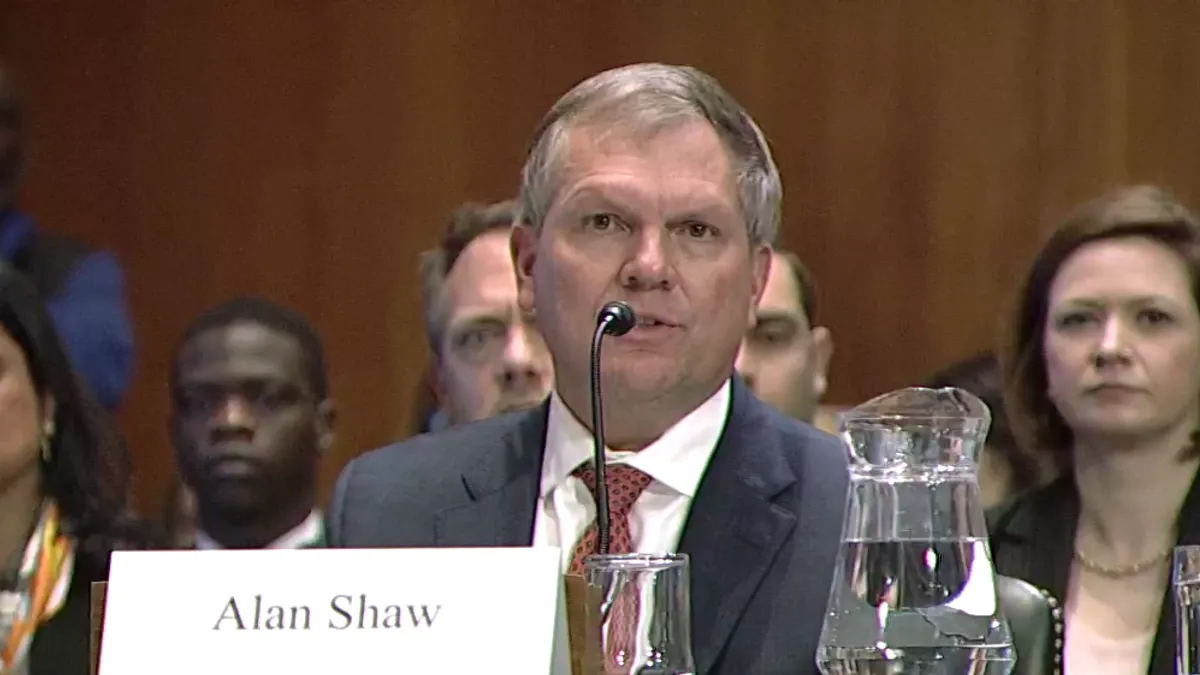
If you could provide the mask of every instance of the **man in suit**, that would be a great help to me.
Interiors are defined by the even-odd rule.
[[[816,673],[815,654],[835,563],[847,485],[846,454],[837,440],[762,404],[734,375],[734,358],[765,286],[779,217],[781,183],[763,135],[742,107],[712,78],[694,68],[644,64],[607,71],[582,82],[556,103],[541,124],[522,173],[521,219],[511,235],[521,307],[533,317],[555,361],[555,385],[548,402],[538,409],[495,417],[377,450],[350,462],[338,480],[328,517],[331,545],[351,547],[555,546],[562,549],[564,568],[577,572],[595,528],[590,479],[580,477],[590,458],[589,349],[598,311],[608,301],[625,300],[640,319],[632,332],[606,341],[601,368],[605,392],[613,552],[681,552],[691,555],[693,649],[698,673],[709,675],[788,675]],[[617,496],[637,495],[626,508]]]
[[[205,311],[188,326],[174,356],[171,371],[171,434],[185,490],[192,492],[195,502],[194,546],[199,549],[317,548],[325,545],[324,516],[315,506],[320,461],[334,442],[335,404],[329,395],[323,348],[314,327],[293,309],[259,297],[234,297]]]
[[[480,420],[501,413],[538,407],[550,392],[552,361],[530,318],[520,310],[509,239],[518,206],[511,200],[492,204],[464,203],[454,211],[437,246],[420,255],[422,317],[432,356],[432,382],[440,407],[440,420],[430,420],[450,425]]]

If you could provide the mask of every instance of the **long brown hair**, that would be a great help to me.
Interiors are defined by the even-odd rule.
[[[1043,337],[1046,326],[1050,288],[1061,266],[1074,252],[1087,243],[1115,238],[1142,237],[1155,241],[1175,251],[1190,270],[1194,296],[1200,306],[1200,221],[1180,202],[1161,188],[1143,185],[1121,187],[1076,207],[1050,235],[1036,255],[1020,287],[1001,353],[1005,388],[1005,402],[1019,446],[1029,461],[1039,466],[1052,465],[1058,472],[1070,467],[1073,434],[1048,396]]]
[[[39,395],[54,399],[54,434],[50,441],[49,452],[42,456],[40,464],[45,492],[58,504],[68,531],[78,542],[80,555],[100,577],[107,573],[109,555],[113,550],[127,548],[152,548],[155,543],[152,530],[144,522],[132,516],[128,503],[131,465],[127,449],[113,421],[73,369],[41,298],[28,278],[5,263],[0,263],[0,326],[17,344],[26,360],[33,385]]]

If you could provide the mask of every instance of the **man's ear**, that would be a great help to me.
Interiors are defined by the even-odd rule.
[[[753,301],[750,306],[747,321],[748,329],[757,323],[757,309],[766,289],[773,260],[773,256],[770,246],[762,245],[752,252],[752,287]]]
[[[327,398],[318,403],[315,420],[317,439],[317,446],[321,454],[325,455],[332,449],[336,439],[337,407],[334,399]]]
[[[532,314],[535,310],[535,301],[533,289],[533,271],[536,260],[537,238],[537,233],[531,225],[524,223],[520,223],[513,226],[510,236],[510,249],[515,270],[518,294],[518,304],[523,313]]]
[[[828,386],[828,371],[834,349],[834,345],[832,335],[828,328],[822,326],[812,329],[812,367],[813,387],[816,398],[819,401],[826,391]]]

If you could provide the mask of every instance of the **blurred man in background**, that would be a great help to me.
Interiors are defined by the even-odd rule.
[[[833,340],[829,329],[816,325],[816,289],[810,273],[794,253],[777,249],[772,254],[773,258],[765,291],[757,307],[754,323],[744,338],[738,356],[736,367],[743,379],[759,398],[792,417],[811,424],[816,422],[820,401],[827,388],[827,373],[833,350]]]
[[[115,257],[106,252],[94,251],[76,242],[40,229],[29,215],[18,210],[15,203],[24,162],[24,112],[9,71],[0,62],[0,257],[31,278],[43,298],[74,367],[103,405],[111,410],[118,408],[126,393],[132,376],[134,350],[133,335],[125,304],[123,272]]]
[[[172,410],[171,431],[181,475],[194,497],[197,520],[194,535],[196,549],[313,548],[325,545],[323,517],[316,507],[319,464],[334,442],[335,406],[329,394],[322,346],[315,331],[301,315],[268,300],[240,296],[206,311],[190,325],[175,354],[171,372]]]
[[[498,414],[535,407],[544,401],[552,385],[552,364],[546,347],[531,320],[518,306],[516,276],[510,249],[510,234],[516,213],[515,202],[510,201],[487,205],[468,202],[454,211],[437,248],[422,254],[420,265],[423,317],[433,360],[432,383],[439,407],[429,426],[435,428],[483,419]]]

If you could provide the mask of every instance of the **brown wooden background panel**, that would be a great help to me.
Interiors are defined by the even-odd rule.
[[[1196,39],[1200,26],[1200,3],[1177,3],[1159,2],[1127,12],[1126,41],[1127,64],[1124,74],[1128,85],[1126,121],[1129,135],[1126,151],[1129,174],[1141,180],[1160,181],[1171,186],[1192,204],[1200,209],[1200,43]]]
[[[157,506],[171,463],[166,432],[166,368],[172,344],[193,313],[233,292],[262,292],[288,300],[309,315],[324,335],[343,415],[341,441],[327,468],[325,489],[347,457],[405,433],[425,351],[418,322],[414,262],[459,200],[510,197],[529,132],[558,93],[601,68],[644,59],[692,63],[715,74],[752,110],[771,138],[787,185],[784,240],[812,265],[822,288],[824,322],[836,332],[831,402],[850,402],[911,382],[944,362],[991,343],[1010,279],[1020,272],[1046,226],[1071,204],[1121,180],[1162,180],[1189,197],[1200,197],[1199,47],[1200,11],[1191,3],[1105,2],[797,2],[793,0],[609,2],[309,2],[181,3],[0,0],[0,43],[28,80],[34,150],[24,197],[43,223],[115,249],[127,266],[140,346],[138,379],[122,419],[137,460],[143,504]]]

